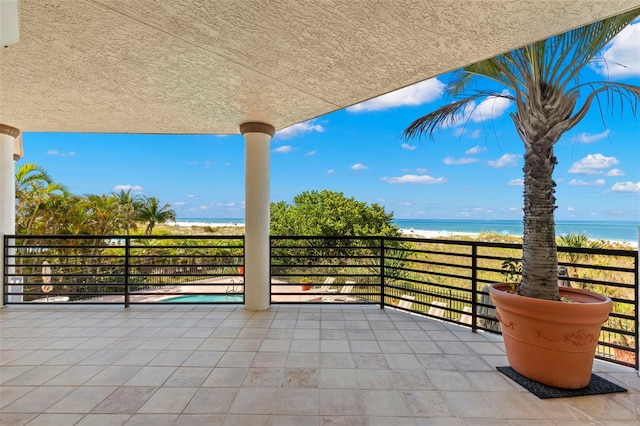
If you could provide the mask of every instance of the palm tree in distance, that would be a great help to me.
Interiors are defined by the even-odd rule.
[[[524,161],[524,186],[522,279],[517,293],[526,296],[559,301],[557,281],[557,252],[554,217],[555,203],[555,183],[552,176],[557,161],[554,152],[554,145],[564,133],[571,129],[584,118],[594,102],[600,107],[601,94],[606,96],[606,105],[611,106],[629,104],[635,117],[640,97],[640,87],[611,81],[581,82],[578,75],[616,35],[640,15],[640,8],[632,11],[579,28],[466,67],[457,73],[447,87],[447,92],[452,96],[462,95],[476,79],[487,79],[504,86],[504,91],[478,90],[414,121],[402,134],[407,139],[431,136],[438,130],[460,120],[477,99],[505,98],[515,102],[515,110],[511,117],[525,148]]]
[[[112,196],[117,200],[119,216],[127,236],[129,233],[130,229],[136,230],[137,229],[135,221],[136,213],[136,207],[138,204],[139,195],[132,195],[131,189],[126,190],[122,189],[117,192],[112,192]]]
[[[161,206],[159,204],[159,200],[155,197],[151,197],[143,196],[141,200],[137,204],[137,219],[148,224],[144,233],[150,236],[156,224],[162,224],[171,221],[175,221],[176,218],[175,211],[171,209],[171,206],[168,202]]]

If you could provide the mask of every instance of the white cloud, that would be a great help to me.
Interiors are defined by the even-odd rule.
[[[519,208],[515,207],[509,207],[508,210],[511,211],[516,211],[520,210]]]
[[[516,166],[517,162],[521,155],[513,154],[503,154],[500,158],[496,160],[492,160],[488,161],[488,165],[495,168],[502,168],[508,166]]]
[[[171,206],[177,207],[181,207],[186,205],[189,203],[183,202],[175,202],[171,203],[173,205]]]
[[[288,139],[296,136],[303,133],[314,132],[323,132],[325,128],[321,125],[313,123],[313,120],[305,122],[296,124],[293,125],[278,131],[274,136],[284,139]]]
[[[613,169],[604,174],[607,176],[614,177],[624,176],[625,174],[622,170],[615,168]]]
[[[594,64],[594,68],[596,68],[600,74],[611,77],[627,77],[640,76],[640,46],[640,21],[623,29],[609,44],[605,49],[603,54],[604,62],[601,61]]]
[[[476,108],[471,110],[469,117],[473,122],[480,122],[501,116],[509,107],[511,103],[509,99],[498,97],[489,97],[478,104]],[[508,91],[503,91],[503,94],[508,94]]]
[[[418,184],[438,184],[443,183],[447,181],[445,177],[435,178],[428,175],[419,175],[408,174],[398,177],[385,177],[380,180],[392,184],[403,184],[407,183]]]
[[[310,151],[306,153],[305,154],[306,157],[313,156],[318,152],[314,150],[313,150],[311,151]]]
[[[334,174],[335,172],[335,170],[333,169],[329,169],[325,172],[328,174]]]
[[[574,138],[574,141],[580,143],[589,144],[587,143],[592,143],[607,137],[610,133],[610,129],[606,129],[606,130],[600,133],[594,134],[581,133]]]
[[[284,154],[291,152],[293,149],[293,147],[289,145],[284,145],[274,149],[273,151],[277,153],[286,153]]]
[[[479,146],[475,146],[471,148],[470,148],[465,151],[465,154],[470,155],[475,155],[480,153],[486,151],[486,147]]]
[[[602,170],[618,164],[618,160],[614,157],[606,157],[599,153],[595,154],[590,154],[576,163],[575,161],[568,172],[575,174],[583,174],[588,175],[601,174]]]
[[[364,170],[370,168],[360,163],[357,163],[349,167],[353,170]]]
[[[49,155],[61,157],[71,157],[76,155],[77,154],[73,151],[67,152],[62,152],[55,150],[48,150],[47,153],[47,155]]]
[[[128,191],[136,192],[140,192],[144,190],[144,188],[138,185],[121,184],[113,187],[112,190],[113,192]]]
[[[347,108],[348,112],[375,111],[384,110],[401,106],[418,106],[438,99],[444,93],[445,84],[441,82],[436,78],[432,78],[410,86],[391,92]]]
[[[570,186],[601,186],[605,184],[605,180],[603,179],[597,179],[593,181],[585,181],[576,179],[572,179],[569,183]]]
[[[640,182],[636,182],[636,183],[628,181],[627,182],[623,182],[614,184],[611,188],[611,191],[618,192],[623,192],[640,193]]]
[[[428,170],[425,168],[417,168],[416,171],[417,173],[422,174],[426,174]]]
[[[479,138],[481,133],[481,130],[479,129],[475,129],[470,136],[470,138]]]
[[[188,193],[187,198],[199,198],[199,196],[195,194],[189,194]]]
[[[576,210],[575,209],[574,207],[568,207],[567,210],[568,211],[572,212]]]
[[[403,149],[411,151],[416,149],[417,147],[418,146],[407,144],[409,143],[405,143],[401,144],[401,146]]]
[[[447,157],[442,161],[447,165],[461,165],[474,163],[478,161],[477,159],[473,158],[462,158],[456,159],[451,157]]]
[[[516,178],[518,179],[511,179],[508,183],[508,185],[515,186],[523,186],[524,184],[524,180],[520,178]]]

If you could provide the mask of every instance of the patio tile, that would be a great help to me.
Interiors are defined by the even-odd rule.
[[[148,399],[138,411],[138,413],[174,413],[178,414],[182,412],[197,391],[197,388],[192,387],[190,388],[160,388]]]
[[[319,412],[321,415],[340,416],[349,416],[364,415],[365,413],[364,405],[360,391],[331,389],[319,389]],[[326,422],[323,424],[331,424]]]
[[[176,370],[175,366],[166,367],[158,366],[146,366],[137,371],[131,378],[124,383],[125,386],[161,386]]]
[[[204,381],[208,378],[213,369],[205,367],[179,367],[164,383],[165,386],[186,387],[198,387],[202,385]]]
[[[174,426],[200,426],[204,425],[211,426],[222,426],[225,419],[225,415],[207,414],[182,414],[175,420]]]
[[[139,371],[143,367],[137,366],[114,366],[106,367],[86,382],[85,385],[112,386],[118,386],[123,384]]]
[[[5,385],[41,385],[45,383],[63,372],[69,368],[68,366],[35,366],[37,367],[30,368],[21,374],[6,382]]]
[[[133,414],[125,424],[127,426],[146,426],[150,425],[159,426],[170,426],[174,425],[179,415],[161,414]]]
[[[158,389],[155,387],[135,387],[122,387],[118,388],[94,408],[89,412],[96,413],[135,413],[153,394]]]
[[[75,424],[83,418],[85,414],[55,414],[45,413],[39,415],[29,422],[29,426],[66,426]],[[5,424],[3,421],[3,425]]]
[[[595,372],[630,389],[627,393],[555,400],[540,400],[497,372],[494,366],[507,364],[500,336],[471,332],[458,326],[395,311],[361,306],[275,306],[265,312],[249,312],[237,306],[134,306],[127,310],[106,306],[64,306],[39,309],[32,307],[11,307],[0,311],[2,347],[0,373],[1,424],[53,424],[108,425],[112,424],[241,425],[440,425],[580,425],[586,423],[608,425],[635,425],[640,417],[640,380],[633,370],[597,361]]]
[[[240,387],[249,368],[231,367],[216,367],[206,379],[202,385],[204,387]]]
[[[356,375],[356,370],[352,369],[336,369],[322,368],[320,372],[318,383],[319,388],[340,389],[358,389],[358,383]]]
[[[51,407],[46,411],[49,413],[88,413],[114,391],[116,387],[79,387]]]
[[[411,413],[403,399],[399,391],[393,390],[362,390],[361,394],[366,414],[370,416],[409,416]]]
[[[131,414],[88,414],[79,421],[75,426],[120,426],[125,425],[127,421],[131,418]]]
[[[35,386],[2,386],[0,389],[0,409],[5,406],[35,389]]]
[[[284,368],[259,367],[257,368],[249,368],[242,383],[242,387],[275,388],[279,388],[282,383],[284,375]]]
[[[231,406],[228,411],[229,413],[244,414],[272,414],[277,396],[277,394],[273,389],[253,388],[240,388]]]
[[[186,360],[182,364],[183,366],[200,367],[211,367],[216,366],[224,354],[224,352],[220,351],[197,350],[192,352]]]
[[[274,410],[274,414],[287,415],[318,415],[319,411],[319,389],[281,389],[277,391],[277,397]]]
[[[318,369],[314,368],[286,368],[284,371],[284,376],[282,385],[283,387],[300,388],[318,388]]]
[[[41,413],[46,411],[47,409],[70,393],[74,391],[74,387],[64,386],[42,386],[36,388],[30,392],[19,398],[10,404],[3,408],[3,412],[12,413]]]

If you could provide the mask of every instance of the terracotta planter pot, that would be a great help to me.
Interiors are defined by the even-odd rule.
[[[311,289],[311,286],[312,282],[301,282],[301,287],[302,291],[307,291]]]
[[[501,325],[508,360],[511,367],[520,374],[535,381],[560,388],[575,389],[586,387],[590,381],[595,353],[602,323],[606,321],[612,308],[611,298],[588,291],[570,288],[560,288],[560,295],[581,303],[571,303],[531,298],[508,293],[510,287],[507,282],[490,286],[489,292],[496,309]]]

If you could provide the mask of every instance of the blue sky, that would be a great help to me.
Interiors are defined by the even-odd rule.
[[[399,135],[413,120],[450,101],[441,91],[450,76],[446,74],[354,106],[280,131],[271,141],[271,201],[289,201],[301,191],[328,189],[342,192],[359,200],[383,205],[398,218],[457,219],[520,219],[522,215],[522,156],[524,149],[509,116],[514,106],[502,100],[489,100],[478,105],[461,123],[438,132],[433,139],[405,141]],[[178,218],[244,218],[244,142],[242,136],[186,136],[25,133],[23,137],[25,156],[19,163],[30,162],[43,166],[55,180],[77,194],[106,193],[124,188],[169,202],[176,211]],[[597,107],[556,144],[557,220],[613,220],[640,221],[640,117],[634,118],[629,107],[604,113],[604,124]],[[610,79],[640,86],[640,22],[625,29],[604,52],[607,68],[595,66],[585,71],[582,79]]]

